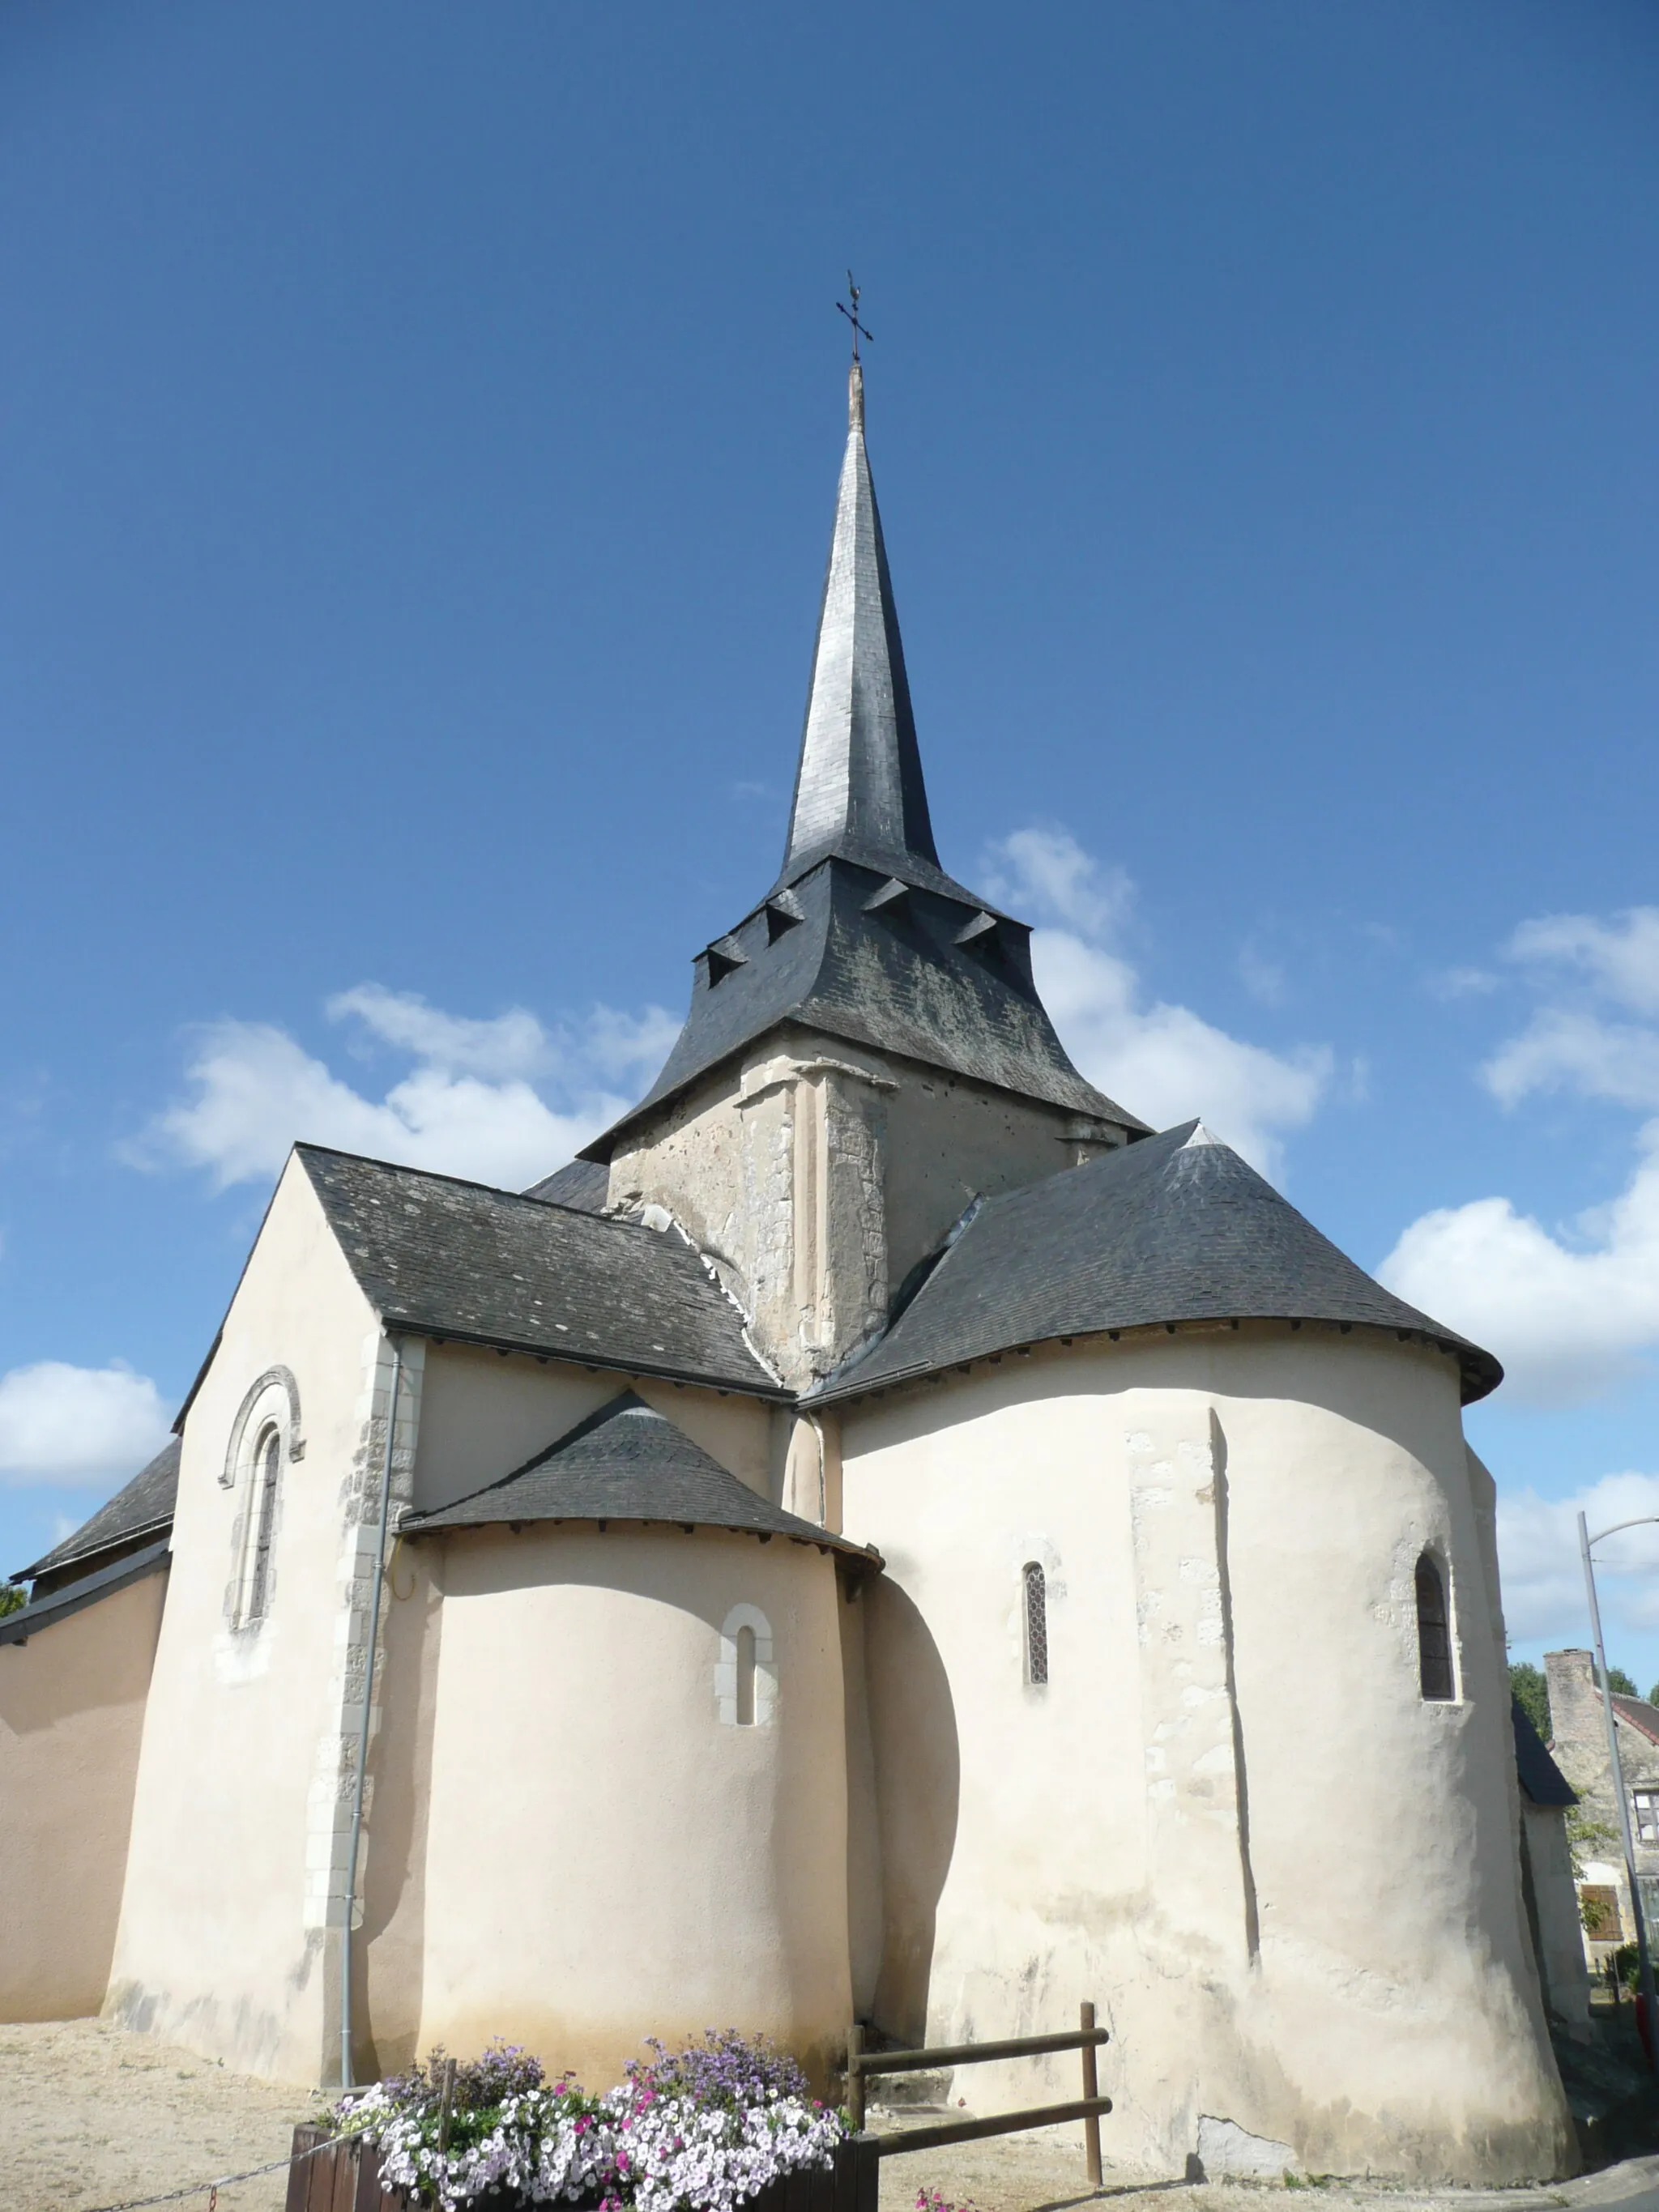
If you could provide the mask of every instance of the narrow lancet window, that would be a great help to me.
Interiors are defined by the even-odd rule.
[[[1029,1562],[1023,1571],[1026,1682],[1036,1686],[1048,1684],[1048,1664],[1046,1581],[1042,1567],[1037,1562]]]
[[[753,1626],[744,1626],[738,1629],[736,1638],[736,1723],[739,1726],[754,1726],[756,1720],[757,1634]]]
[[[249,1554],[244,1621],[251,1625],[264,1620],[266,1613],[270,1591],[271,1553],[280,1466],[281,1435],[274,1426],[261,1437],[255,1457],[252,1491],[250,1504]]]
[[[1449,1615],[1444,1580],[1437,1563],[1427,1551],[1419,1558],[1415,1577],[1421,1696],[1426,1701],[1448,1701],[1455,1696]]]

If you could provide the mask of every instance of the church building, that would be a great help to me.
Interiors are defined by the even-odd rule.
[[[831,2081],[855,2021],[874,2042],[958,2044],[1073,2027],[1086,1998],[1108,2029],[1109,2156],[1170,2172],[1228,2142],[1266,2166],[1500,2184],[1571,2172],[1575,2158],[1527,1920],[1491,1477],[1465,1443],[1460,1410],[1501,1380],[1492,1357],[1380,1288],[1199,1120],[1156,1133],[1072,1066],[1034,985],[1028,927],[946,873],[936,849],[864,430],[858,365],[787,843],[777,879],[696,957],[685,1026],[651,1091],[575,1161],[522,1194],[296,1144],[166,1454],[27,1576],[31,1602],[0,1625],[0,2016],[104,2015],[254,2073],[325,2085],[504,2037],[603,2087],[648,2036],[764,2033]],[[1073,2059],[964,2072],[951,2092],[988,2111],[1073,2094]]]

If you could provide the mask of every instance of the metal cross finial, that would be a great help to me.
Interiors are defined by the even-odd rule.
[[[860,322],[858,313],[860,293],[848,269],[848,282],[850,304],[837,301],[838,310],[847,318],[851,326],[852,338],[852,357],[855,362],[860,360],[860,337],[873,343],[873,336]]]

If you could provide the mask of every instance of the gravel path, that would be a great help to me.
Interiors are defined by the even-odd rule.
[[[0,2205],[5,2212],[82,2212],[258,2165],[287,2154],[295,2122],[309,2117],[319,2100],[306,2090],[234,2074],[175,2047],[91,2020],[0,2026]],[[283,2212],[286,2171],[220,2191],[218,2212]],[[182,2202],[186,2212],[206,2212],[206,2190]]]

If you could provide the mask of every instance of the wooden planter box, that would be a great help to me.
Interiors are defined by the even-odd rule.
[[[357,2140],[329,2142],[323,2129],[304,2124],[295,2129],[286,2212],[410,2212],[410,2199],[381,2184],[379,2154],[373,2146]],[[743,2212],[877,2212],[878,2154],[872,2140],[859,2136],[838,2144],[830,2172],[813,2171],[786,2177],[750,2200]],[[501,2200],[500,2212],[514,2212],[515,2200]]]

